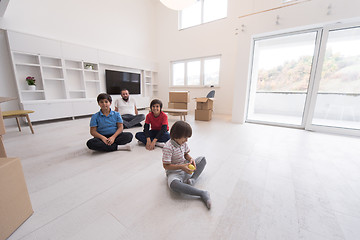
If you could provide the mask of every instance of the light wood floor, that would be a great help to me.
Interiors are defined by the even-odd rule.
[[[87,149],[85,143],[89,137],[89,118],[34,125],[34,136],[26,126],[20,134],[16,127],[8,128],[4,139],[9,157],[20,157],[23,167],[34,211],[32,215],[9,239],[172,239],[272,239],[277,240],[312,239],[321,240],[360,239],[360,139],[356,138],[316,133],[293,129],[249,124],[240,125],[232,123],[228,118],[219,116],[208,122],[193,121],[193,116],[188,116],[188,122],[193,126],[193,136],[188,140],[192,156],[206,155],[208,163],[196,186],[210,191],[214,207],[209,211],[200,200],[176,194],[168,190],[161,160],[162,152],[159,148],[150,152],[132,140],[135,147],[132,152],[120,151],[109,153],[96,153]],[[170,116],[170,125],[178,118]],[[142,129],[137,128],[130,131],[134,133]]]

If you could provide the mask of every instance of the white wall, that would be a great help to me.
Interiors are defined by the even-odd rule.
[[[169,87],[169,61],[218,54],[222,54],[220,78],[221,84],[220,88],[216,89],[216,95],[215,108],[217,113],[232,114],[232,120],[240,123],[244,121],[248,80],[248,74],[252,35],[297,28],[310,25],[332,22],[339,20],[359,17],[360,1],[356,0],[313,0],[289,7],[241,18],[239,16],[275,7],[280,5],[281,0],[256,0],[250,1],[228,0],[228,18],[179,31],[177,29],[177,13],[158,4],[158,46],[159,52],[158,59],[159,65],[160,99],[168,99],[167,91],[175,89]],[[204,96],[210,89],[190,89],[191,97]],[[275,23],[279,15],[279,25]],[[331,6],[329,15],[327,8]],[[192,104],[192,109],[196,105]]]
[[[104,0],[100,1],[90,0],[78,0],[74,1],[70,0],[54,1],[32,0],[19,0],[10,2],[3,19],[0,19],[0,28],[13,30],[49,38],[105,50],[135,57],[153,59],[156,49],[153,47],[155,42],[154,26],[155,24],[154,6],[151,0]]]

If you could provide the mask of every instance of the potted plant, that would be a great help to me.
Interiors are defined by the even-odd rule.
[[[35,83],[36,81],[34,77],[28,76],[27,78],[26,76],[26,81],[28,85],[28,89],[31,90],[36,90],[36,83]]]
[[[85,67],[85,69],[89,70],[93,70],[93,65],[91,64],[86,63],[84,67]]]

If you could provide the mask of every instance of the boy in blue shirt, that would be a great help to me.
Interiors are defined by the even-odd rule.
[[[91,117],[90,124],[90,133],[94,138],[87,141],[87,145],[89,149],[107,152],[114,151],[119,149],[126,150],[131,150],[131,145],[129,144],[132,140],[133,136],[131,132],[123,132],[123,121],[119,113],[111,110],[110,106],[112,102],[111,96],[105,93],[100,93],[97,98],[97,102],[101,109]]]

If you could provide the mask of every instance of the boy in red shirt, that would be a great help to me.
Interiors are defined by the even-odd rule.
[[[168,122],[168,118],[166,114],[162,112],[162,103],[159,99],[155,99],[151,101],[150,106],[151,112],[147,115],[145,120],[144,131],[136,133],[135,138],[137,139],[145,145],[147,150],[153,150],[156,146],[163,147],[164,145],[170,138]],[[151,130],[149,129],[151,125]]]

